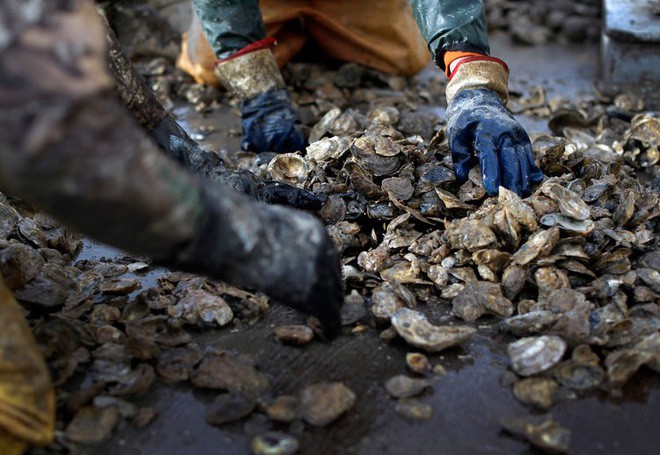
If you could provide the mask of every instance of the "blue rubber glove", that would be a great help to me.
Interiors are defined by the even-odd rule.
[[[461,90],[454,96],[446,112],[448,142],[451,149],[455,175],[458,183],[467,181],[469,170],[478,163],[481,165],[483,183],[488,194],[497,196],[500,185],[522,196],[531,195],[531,184],[543,181],[543,173],[534,163],[530,139],[524,129],[507,110],[499,96],[489,89]]]
[[[258,153],[268,151],[278,153],[292,152],[303,149],[307,144],[307,140],[298,127],[298,118],[292,107],[287,90],[283,88],[271,90],[258,95],[241,103],[242,126],[244,138],[241,145],[243,149]]]

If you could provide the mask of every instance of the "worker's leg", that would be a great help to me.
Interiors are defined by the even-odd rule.
[[[286,1],[270,0],[262,0],[259,4],[266,30],[266,36],[276,38],[278,43],[272,50],[279,67],[281,67],[293,58],[304,46],[306,39],[301,22],[303,12],[307,6],[309,0],[290,0]],[[182,37],[182,47],[177,66],[187,72],[199,83],[211,86],[222,87],[213,70],[217,58],[211,46],[197,15],[193,11],[193,17],[189,29]]]
[[[52,440],[55,420],[55,398],[49,372],[28,325],[20,311],[18,305],[0,275],[0,454],[20,454],[27,444],[47,444]]]
[[[430,57],[426,44],[419,32],[408,1],[398,0],[367,0],[358,2],[330,0],[311,0],[313,12],[306,18],[306,31],[326,51],[329,56],[340,60],[354,62],[393,74],[410,75],[416,74],[428,64]]]

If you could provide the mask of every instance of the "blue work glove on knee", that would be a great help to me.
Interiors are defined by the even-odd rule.
[[[455,175],[459,183],[466,182],[470,169],[479,163],[481,167],[483,183],[488,194],[496,196],[500,185],[522,196],[531,194],[531,184],[540,182],[543,178],[542,172],[534,163],[530,139],[524,129],[513,117],[497,94],[491,90],[483,88],[461,90],[452,99],[446,112],[448,142],[451,149]]]
[[[243,149],[257,153],[267,151],[279,153],[301,150],[307,145],[307,140],[298,127],[298,117],[293,109],[287,89],[281,88],[261,93],[247,100],[242,101],[241,106],[242,126],[244,138],[241,145]]]

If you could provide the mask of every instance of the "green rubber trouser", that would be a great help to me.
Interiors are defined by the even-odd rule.
[[[483,0],[410,0],[414,16],[421,33],[435,57],[436,63],[443,69],[442,55],[444,51],[453,50],[475,51],[489,54],[486,18]],[[211,46],[218,58],[225,58],[251,43],[265,38],[265,28],[259,8],[259,0],[193,0],[193,6]]]

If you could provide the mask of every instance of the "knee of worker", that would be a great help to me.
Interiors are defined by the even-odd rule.
[[[178,67],[190,75],[197,83],[220,88],[222,85],[214,73],[214,65],[216,58],[210,44],[207,39],[198,18],[194,14],[191,23],[187,32],[182,34],[181,52],[176,63]]]
[[[187,32],[182,34],[181,51],[176,63],[178,67],[190,75],[198,83],[219,88],[223,87],[214,72],[214,66],[217,59],[197,17],[194,14],[191,23]],[[278,67],[282,67],[298,54],[305,44],[306,38],[301,28],[297,26],[297,21],[286,21],[288,22],[266,23],[267,36],[276,38],[278,44],[272,50]]]
[[[426,43],[420,33],[408,2],[397,0],[378,0],[359,2],[339,2],[332,0],[316,0],[312,3],[315,9],[314,14],[306,18],[306,30],[331,58],[361,64],[387,73],[408,76],[416,74],[428,65],[431,59]]]

